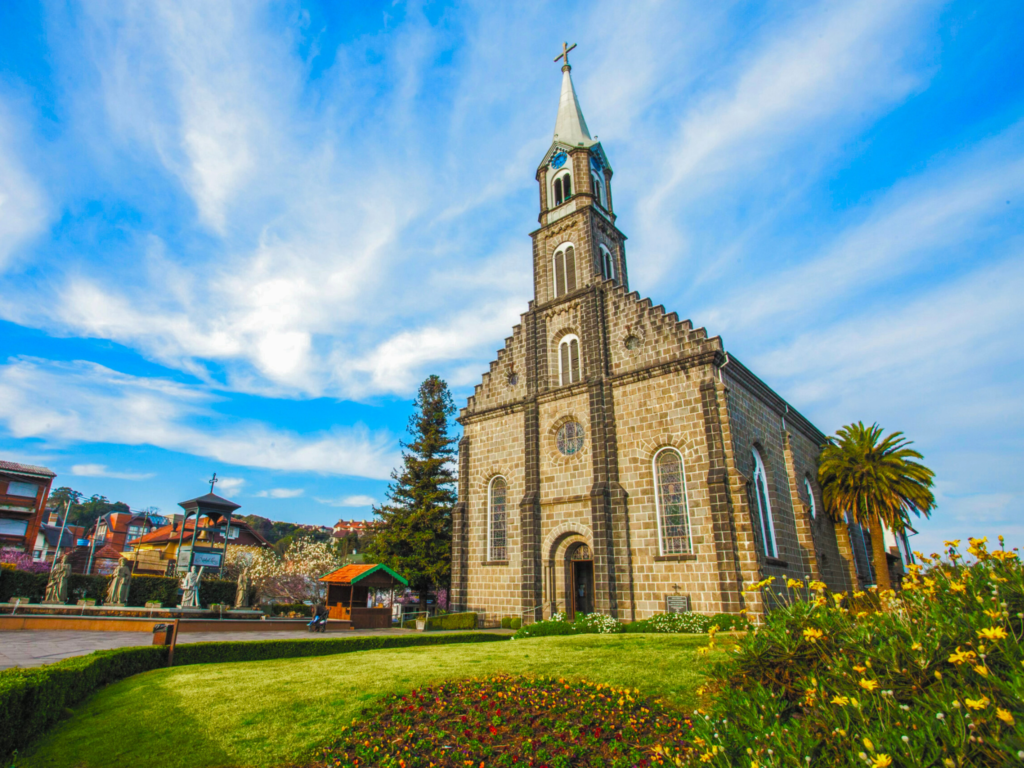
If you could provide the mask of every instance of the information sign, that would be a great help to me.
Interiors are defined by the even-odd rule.
[[[684,613],[690,611],[690,600],[688,595],[666,595],[666,613]]]
[[[219,568],[221,564],[222,553],[202,552],[196,551],[192,561],[193,566],[200,566],[208,568]]]

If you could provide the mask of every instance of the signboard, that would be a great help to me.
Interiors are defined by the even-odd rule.
[[[690,611],[690,600],[688,595],[666,595],[666,613],[684,613]]]
[[[192,560],[192,566],[211,568],[220,568],[222,557],[222,553],[218,552],[202,552],[196,551]]]

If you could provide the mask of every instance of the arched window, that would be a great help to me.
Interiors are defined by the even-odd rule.
[[[614,268],[614,262],[610,250],[602,244],[599,244],[598,250],[600,263],[599,266],[602,276],[606,279],[615,279]]]
[[[596,203],[604,208],[607,208],[604,201],[603,190],[603,186],[597,174],[591,174],[593,192]]]
[[[567,243],[559,247],[554,254],[555,297],[558,297],[575,290],[577,286],[575,256],[573,244]]]
[[[559,385],[565,385],[580,381],[581,375],[579,338],[574,335],[567,335],[559,342]]]
[[[810,508],[810,515],[812,520],[816,518],[816,504],[812,486],[809,477],[805,476],[804,481],[805,489],[808,497]]]
[[[752,451],[754,465],[753,488],[760,526],[766,555],[770,557],[777,557],[777,553],[774,528],[767,485],[766,475],[762,459],[756,447]]]
[[[558,206],[571,198],[572,194],[571,175],[567,172],[558,176],[554,181],[553,190],[554,188],[554,206]]]
[[[496,475],[490,482],[488,492],[488,561],[503,561],[508,559],[507,544],[507,484],[504,478]]]
[[[689,515],[682,455],[674,448],[663,448],[654,457],[655,496],[659,537],[660,555],[680,554],[691,553]]]

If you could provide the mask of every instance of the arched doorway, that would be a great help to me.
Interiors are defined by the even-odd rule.
[[[567,551],[567,575],[569,583],[569,598],[566,602],[569,620],[574,620],[577,616],[593,613],[594,609],[594,579],[593,556],[590,547],[584,543],[580,543]]]

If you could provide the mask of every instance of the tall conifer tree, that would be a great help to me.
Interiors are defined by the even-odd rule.
[[[448,435],[448,420],[456,411],[446,382],[432,374],[422,383],[414,404],[416,409],[410,418],[408,430],[413,441],[403,444],[403,466],[392,473],[393,482],[389,486],[387,504],[372,509],[376,518],[375,537],[366,554],[369,560],[384,563],[410,580],[410,586],[421,594],[421,605],[425,608],[427,591],[432,587],[448,587],[450,580],[452,528],[452,509],[457,499],[454,461],[456,440]]]

